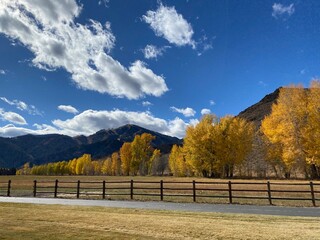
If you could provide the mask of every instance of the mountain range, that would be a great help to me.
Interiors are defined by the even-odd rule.
[[[162,153],[169,153],[174,144],[182,145],[182,140],[175,137],[171,137],[134,125],[129,124],[115,129],[101,130],[90,136],[82,136],[72,137],[58,134],[38,135],[25,135],[12,138],[4,138],[0,137],[0,167],[4,168],[21,167],[24,163],[29,162],[37,165],[45,163],[66,160],[68,160],[79,157],[85,153],[91,154],[93,159],[99,159],[110,155],[114,152],[119,150],[124,142],[132,142],[135,136],[144,133],[149,133],[156,137],[152,142],[153,147],[161,150]]]
[[[0,137],[0,167],[4,168],[21,167],[24,163],[29,162],[36,165],[45,163],[72,159],[79,157],[85,153],[91,154],[93,159],[100,159],[109,155],[119,150],[124,142],[132,142],[136,134],[149,133],[156,137],[152,144],[154,148],[160,149],[162,153],[169,153],[174,144],[182,145],[183,140],[175,137],[171,137],[134,125],[129,124],[115,129],[101,130],[90,136],[82,136],[72,137],[58,134],[38,135],[25,135],[12,138],[4,138]],[[267,95],[257,103],[251,106],[238,114],[238,116],[253,122],[259,127],[262,121],[265,116],[271,113],[271,105],[276,102],[279,94],[279,88],[272,93]]]

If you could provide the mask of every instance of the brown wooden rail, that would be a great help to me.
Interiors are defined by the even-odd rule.
[[[114,196],[126,196],[132,199],[138,196],[143,196],[152,197],[162,201],[165,200],[170,200],[170,197],[179,198],[190,198],[193,202],[197,202],[200,198],[209,198],[224,199],[231,204],[237,199],[266,200],[271,206],[275,200],[296,201],[307,201],[311,202],[313,206],[317,206],[317,202],[320,201],[320,183],[309,182],[299,183],[273,182],[268,181],[264,182],[214,181],[210,181],[206,182],[193,180],[188,182],[161,181],[106,181],[59,181],[58,179],[54,181],[33,181],[33,196],[36,197],[72,197],[76,198],[87,197],[93,197],[105,199],[109,199]],[[0,196],[10,196],[12,184],[11,179],[7,182],[0,182]]]

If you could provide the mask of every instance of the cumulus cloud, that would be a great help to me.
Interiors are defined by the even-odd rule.
[[[1,75],[5,75],[6,73],[6,71],[2,69],[0,69],[0,73]]]
[[[18,127],[12,124],[9,124],[3,127],[0,127],[0,136],[3,137],[14,137],[23,135],[28,134],[36,134],[35,131],[26,128],[20,127]]]
[[[13,123],[21,125],[27,125],[27,123],[25,119],[20,115],[16,113],[12,112],[6,112],[2,109],[0,107],[0,117],[3,121],[7,121]]]
[[[164,134],[180,138],[184,137],[186,128],[190,125],[197,124],[198,120],[192,118],[188,123],[178,117],[172,120],[166,120],[153,116],[149,111],[141,112],[124,111],[117,109],[110,111],[87,110],[67,120],[61,120],[59,119],[52,121],[52,125],[42,124],[35,124],[32,126],[36,129],[32,129],[17,127],[12,124],[0,127],[0,136],[7,137],[13,137],[25,134],[47,134],[54,133],[63,134],[71,136],[84,135],[90,135],[102,129],[116,128],[128,124],[133,124]]]
[[[162,56],[164,52],[167,48],[170,48],[170,46],[160,47],[160,48],[153,45],[147,45],[142,51],[144,55],[145,58],[148,59],[157,58],[158,56]]]
[[[142,16],[143,21],[150,25],[151,29],[154,31],[157,36],[164,38],[172,44],[178,46],[182,46],[189,45],[195,48],[195,42],[192,38],[194,32],[191,25],[185,20],[183,16],[176,11],[175,7],[169,7],[165,6],[161,3],[156,11],[149,10],[146,14]]]
[[[70,119],[64,120],[55,120],[52,122],[54,127],[59,130],[68,135],[74,136],[82,134],[85,135],[89,135],[93,133],[102,129],[116,128],[122,126],[126,124],[133,124],[155,131],[168,135],[173,136],[180,137],[180,138],[184,136],[186,128],[189,124],[178,118],[169,121],[153,116],[149,111],[143,112],[123,111],[118,109],[110,111],[105,111],[87,110],[77,115]],[[38,126],[39,129],[43,130],[39,124]],[[48,125],[44,127],[48,129]]]
[[[146,95],[160,96],[168,90],[164,78],[156,74],[141,61],[137,60],[132,62],[128,68],[122,65],[108,54],[115,45],[115,37],[111,30],[109,21],[103,25],[99,22],[91,20],[85,25],[76,22],[75,20],[81,12],[81,8],[75,0],[62,0],[58,1],[52,0],[34,0],[30,1],[26,0],[2,0],[0,4],[0,33],[2,33],[10,39],[19,42],[30,50],[34,55],[32,61],[33,65],[41,69],[52,71],[58,68],[62,68],[71,74],[71,78],[79,88],[105,93],[118,97],[125,97],[129,99],[137,99]]]
[[[77,110],[77,109],[70,105],[59,105],[58,108],[59,110],[64,111],[68,113],[76,114],[80,112]]]
[[[8,104],[12,106],[14,106],[21,111],[25,111],[32,115],[37,115],[42,116],[42,113],[33,105],[29,105],[22,101],[14,99],[15,100],[10,100],[5,97],[0,97],[0,101],[1,100]]]
[[[183,109],[184,108],[177,108],[173,106],[169,108],[171,109],[171,110],[175,112],[181,113],[182,114],[186,117],[191,117],[195,115],[196,113],[197,112],[193,109],[188,107]]]
[[[143,101],[142,104],[144,107],[148,107],[153,105],[151,102],[147,101]]]
[[[284,16],[291,16],[295,11],[294,4],[289,4],[291,5],[286,6],[280,3],[274,3],[272,7],[272,15],[274,18],[278,18]]]
[[[201,112],[202,115],[210,114],[211,112],[211,110],[209,109],[202,109]]]

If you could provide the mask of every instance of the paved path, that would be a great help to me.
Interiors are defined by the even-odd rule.
[[[98,200],[67,199],[51,198],[44,198],[0,197],[0,202],[24,203],[43,204],[56,204],[67,205],[90,206],[115,207],[120,208],[148,209],[153,210],[171,210],[178,211],[201,212],[231,213],[250,214],[270,215],[291,216],[314,217],[320,217],[320,207],[311,208],[313,207],[290,207],[268,206],[237,205],[223,204],[211,204],[189,203],[154,202],[126,201]]]

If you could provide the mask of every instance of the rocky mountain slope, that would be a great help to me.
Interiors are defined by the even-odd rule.
[[[238,117],[240,117],[253,122],[258,126],[260,126],[262,121],[267,114],[268,116],[271,112],[272,104],[276,102],[279,95],[279,90],[281,89],[277,88],[273,93],[267,95],[263,98],[257,103],[249,107],[238,114]]]

